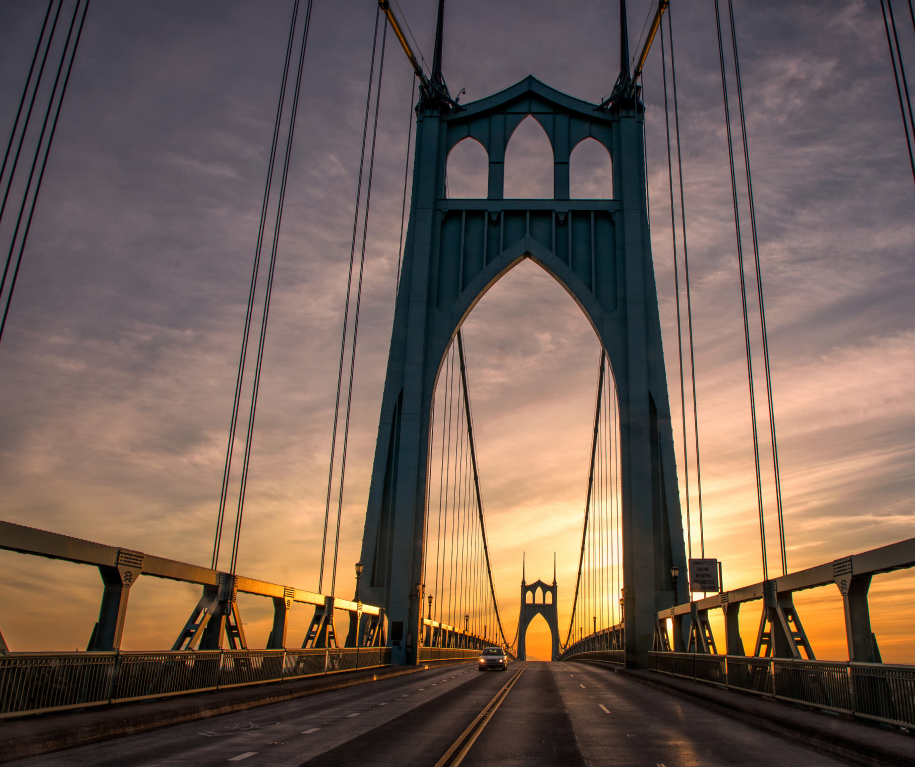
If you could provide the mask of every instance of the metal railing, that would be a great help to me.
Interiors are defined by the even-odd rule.
[[[232,650],[170,652],[24,653],[0,655],[0,718],[94,706],[296,679],[354,670],[390,665],[390,648],[346,648],[311,650]]]
[[[649,667],[654,671],[783,700],[794,702],[905,727],[915,725],[915,666],[818,661],[662,652],[651,652],[649,656]]]
[[[589,661],[595,661],[606,662],[621,665],[625,665],[625,650],[599,650],[597,651],[587,651],[561,658],[562,660]]]
[[[478,658],[481,652],[479,649],[470,649],[439,647],[420,647],[418,650],[418,662],[428,662],[452,660],[472,660]]]

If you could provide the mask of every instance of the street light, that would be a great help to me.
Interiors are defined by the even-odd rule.
[[[468,630],[469,628],[469,615],[465,615],[464,617],[464,621],[465,625],[464,628],[465,634]]]
[[[594,629],[593,633],[596,634],[596,616],[593,616],[593,623]]]
[[[433,595],[430,594],[427,598],[428,602],[428,618],[431,622],[431,616],[433,599]]]
[[[679,570],[678,566],[674,565],[671,568],[671,575],[673,583],[674,595],[674,606],[678,606],[678,591],[677,586],[678,584]]]
[[[359,596],[360,588],[360,583],[363,570],[363,564],[361,561],[356,563],[355,568],[357,581],[356,586],[356,590],[355,601],[358,603],[360,600]]]

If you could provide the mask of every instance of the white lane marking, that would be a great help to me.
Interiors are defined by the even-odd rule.
[[[389,704],[387,702],[383,702],[378,705],[380,706],[384,706]]]
[[[350,718],[354,717],[359,716],[361,712],[354,712],[356,713],[352,713],[346,716],[346,718]]]
[[[257,752],[246,752],[231,758],[226,761],[240,761],[249,757],[256,755]]]
[[[313,728],[312,728],[302,732],[301,734],[310,734],[318,731],[321,728],[315,727]]]
[[[218,733],[207,731],[205,732],[199,732],[198,734],[203,736],[210,737],[214,737],[218,735]]]
[[[600,708],[606,713],[608,714],[610,713],[608,709],[602,704],[599,704]]]
[[[585,686],[582,684],[580,684],[580,687],[583,689],[585,689]]]

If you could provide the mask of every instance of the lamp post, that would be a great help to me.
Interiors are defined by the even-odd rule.
[[[360,600],[359,592],[360,594],[360,586],[361,578],[363,570],[363,563],[360,561],[355,564],[356,580],[356,586],[355,601],[358,603]]]
[[[596,634],[596,616],[593,616],[593,624],[594,628],[593,633]]]
[[[674,606],[678,606],[678,590],[677,588],[678,584],[679,570],[678,566],[674,565],[671,568],[671,578],[672,576],[674,594],[673,601]]]
[[[427,598],[428,604],[428,618],[431,622],[431,618],[433,599],[433,595],[429,594]]]

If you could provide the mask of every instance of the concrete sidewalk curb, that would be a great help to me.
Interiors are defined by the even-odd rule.
[[[385,667],[362,672],[348,672],[293,682],[273,683],[213,692],[191,694],[156,700],[116,705],[111,707],[0,721],[0,763],[4,763],[145,732],[321,693],[334,691],[442,667],[450,664],[440,662],[416,667]]]
[[[811,708],[649,671],[627,669],[599,661],[579,661],[618,673],[646,685],[689,700],[742,723],[828,754],[848,762],[869,767],[915,767],[915,736],[876,723],[872,724],[846,715],[831,714]]]

